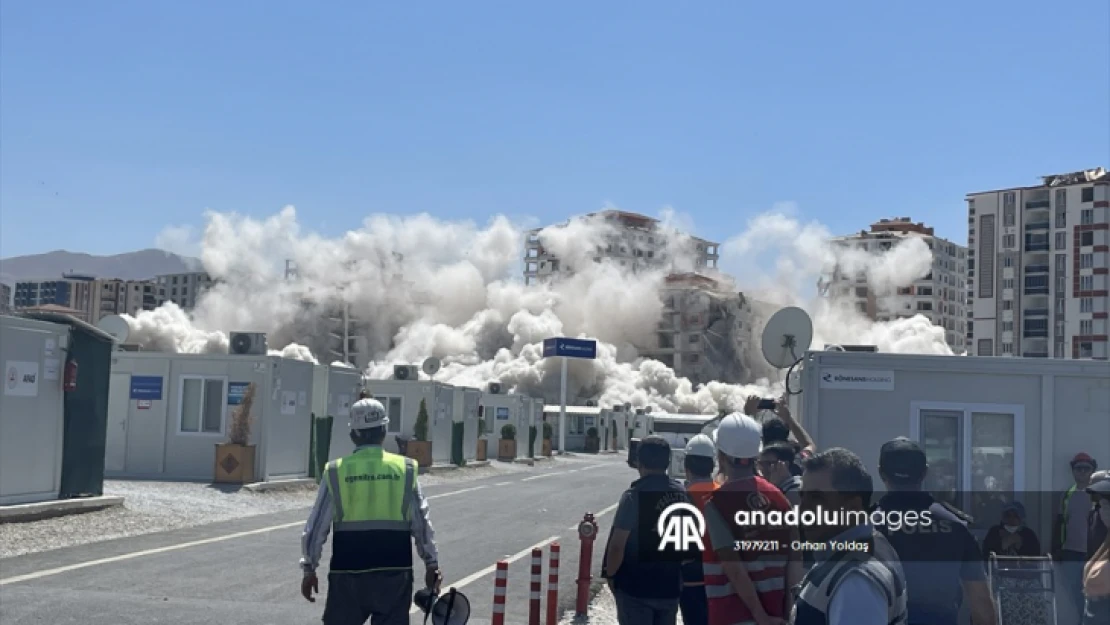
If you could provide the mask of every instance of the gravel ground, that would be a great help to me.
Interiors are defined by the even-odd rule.
[[[292,490],[254,492],[202,483],[106,480],[103,494],[125,497],[122,507],[25,523],[0,523],[0,559],[87,543],[176,529],[311,506],[316,496],[316,486],[308,486]],[[458,470],[436,475],[424,475],[419,478],[422,486],[433,486],[534,470],[524,465],[494,462],[491,466]]]
[[[573,611],[568,611],[560,621],[559,625],[618,625],[617,612],[614,597],[607,586],[602,586],[598,593],[591,601],[585,618],[576,618]],[[683,625],[681,613],[676,616],[676,625]]]

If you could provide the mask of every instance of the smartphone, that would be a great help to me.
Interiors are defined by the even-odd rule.
[[[760,410],[770,410],[772,411],[776,409],[776,401],[773,399],[761,399],[757,407]]]

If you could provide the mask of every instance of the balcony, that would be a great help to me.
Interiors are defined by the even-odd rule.
[[[1047,240],[1043,242],[1026,242],[1025,246],[1024,251],[1029,252],[1047,251],[1050,249],[1050,245]]]
[[[1049,286],[1044,286],[1042,287],[1025,287],[1023,291],[1024,295],[1049,295]]]
[[[1028,317],[1044,317],[1048,316],[1049,312],[1049,308],[1030,308],[1023,310],[1023,316]]]
[[[1026,328],[1023,332],[1023,339],[1048,339],[1048,329],[1030,329]]]
[[[1033,274],[1050,273],[1050,266],[1046,264],[1036,264],[1034,265],[1027,265],[1025,268],[1025,274]]]
[[[1033,201],[1029,201],[1025,202],[1024,206],[1026,210],[1042,209],[1046,209],[1050,207],[1050,201],[1046,199],[1046,200]]]
[[[1040,221],[1026,224],[1025,229],[1026,232],[1032,231],[1043,230],[1048,230],[1050,227],[1050,222],[1046,220],[1047,221]]]

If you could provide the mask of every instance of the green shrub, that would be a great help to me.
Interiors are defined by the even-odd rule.
[[[586,436],[592,438],[598,438],[598,429],[595,427],[591,427],[587,429]]]
[[[552,423],[544,422],[542,428],[543,426],[543,439],[547,440],[551,440],[553,437],[553,428]]]
[[[428,413],[425,399],[421,399],[418,415],[414,427],[414,436],[417,441],[428,441]]]
[[[510,424],[505,424],[501,429],[501,439],[515,439],[516,433],[516,429],[514,425]]]

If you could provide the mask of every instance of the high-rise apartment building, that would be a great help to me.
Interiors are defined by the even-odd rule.
[[[117,279],[98,279],[92,276],[75,274],[64,274],[62,280],[25,281],[17,283],[13,305],[16,310],[38,309],[44,306],[58,306],[74,312],[74,316],[93,324],[108,315],[125,313],[134,315],[143,310],[153,310],[157,304],[155,284],[151,281],[129,281]]]
[[[1043,177],[1040,185],[967,194],[969,238],[968,296],[972,323],[967,336],[971,354],[983,356],[1007,356],[1108,359],[1108,294],[1110,290],[1110,174],[1103,167]]]
[[[927,317],[933,324],[945,328],[946,343],[956,354],[967,352],[966,336],[967,330],[966,273],[968,248],[937,236],[932,228],[906,217],[890,219],[883,219],[870,225],[869,230],[833,239],[834,244],[876,254],[887,251],[910,237],[920,238],[933,251],[932,267],[929,273],[912,284],[905,285],[893,293],[878,292],[868,281],[867,274],[849,275],[837,269],[829,279],[821,282],[820,287],[824,295],[844,304],[853,306],[857,311],[876,321],[888,321],[920,315]]]
[[[681,272],[716,268],[719,256],[717,243],[690,236],[687,242],[692,260],[691,266],[685,267],[676,265],[679,259],[674,258],[673,242],[668,240],[668,234],[659,227],[659,220],[639,214],[616,210],[607,210],[586,215],[587,219],[601,220],[611,229],[604,243],[597,246],[593,262],[601,262],[604,257],[632,271],[654,268],[668,268]],[[541,282],[557,275],[573,272],[573,267],[567,266],[565,260],[557,257],[544,247],[540,235],[544,227],[529,231],[525,243],[524,274],[526,285]]]
[[[89,316],[93,323],[106,316],[116,314],[128,314],[134,316],[144,310],[152,310],[158,306],[158,288],[154,281],[148,280],[133,280],[106,279],[96,280],[89,307]]]
[[[212,285],[212,280],[206,272],[191,272],[187,273],[158,275],[156,279],[159,305],[170,300],[185,310],[190,310],[194,308],[201,293]]]
[[[12,310],[12,294],[13,292],[12,287],[7,284],[0,283],[0,314],[10,314]]]

